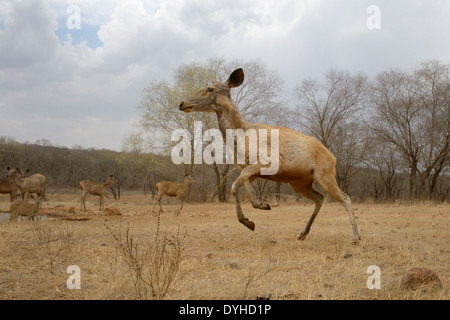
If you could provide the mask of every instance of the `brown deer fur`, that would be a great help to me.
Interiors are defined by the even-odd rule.
[[[109,175],[105,183],[100,183],[89,180],[84,180],[80,182],[80,186],[83,192],[81,199],[81,209],[86,211],[85,199],[88,193],[96,196],[100,196],[99,205],[99,210],[102,211],[103,209],[104,197],[110,187],[116,182],[114,179],[113,175]]]
[[[182,211],[184,198],[187,191],[194,181],[192,175],[186,175],[185,179],[183,184],[179,183],[175,183],[170,181],[161,181],[156,184],[156,188],[158,192],[158,194],[154,201],[153,206],[152,212],[154,212],[156,202],[157,200],[160,208],[160,212],[163,212],[161,205],[161,200],[164,196],[175,197],[180,200],[181,204],[180,209]]]
[[[8,177],[16,183],[22,195],[22,200],[24,200],[27,193],[30,194],[36,193],[38,197],[43,197],[45,192],[46,181],[46,177],[41,174],[34,174],[28,177],[23,176],[31,170],[27,169],[25,172],[17,168],[15,169],[7,167],[8,173]]]
[[[257,123],[251,124],[244,121],[230,96],[230,89],[241,85],[244,80],[244,74],[242,69],[236,69],[225,83],[217,82],[200,90],[195,94],[181,102],[179,109],[184,112],[214,112],[217,116],[220,130],[225,140],[226,134],[226,129],[268,129],[268,134],[272,128],[279,130],[279,171],[272,175],[260,175],[260,169],[269,166],[258,163],[240,165],[243,170],[232,186],[232,193],[235,198],[236,209],[239,221],[251,230],[255,229],[255,224],[244,216],[238,196],[239,189],[244,186],[251,197],[252,207],[270,211],[270,205],[266,203],[259,203],[253,193],[250,183],[256,179],[261,178],[290,184],[294,191],[315,202],[315,209],[305,228],[300,234],[299,239],[303,240],[309,232],[311,226],[323,203],[324,195],[315,189],[314,183],[320,185],[323,189],[344,206],[348,213],[351,221],[355,242],[360,239],[352,210],[350,197],[341,191],[335,179],[336,171],[336,160],[333,154],[315,138],[285,127],[271,126]],[[267,146],[270,151],[270,134]]]
[[[13,202],[15,201],[17,192],[20,191],[20,190],[16,183],[11,179],[6,179],[8,180],[2,179],[0,179],[0,194],[10,194],[10,201]]]
[[[10,204],[10,221],[17,221],[18,216],[21,216],[26,217],[27,221],[31,221],[34,220],[34,217],[39,217],[38,211],[41,203],[42,199],[41,197],[36,197],[35,199],[35,203],[29,203],[22,201],[16,201]]]

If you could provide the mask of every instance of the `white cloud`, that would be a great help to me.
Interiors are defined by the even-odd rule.
[[[120,150],[124,135],[128,133],[134,124],[134,121],[129,119],[109,121],[102,118],[98,118],[90,116],[74,121],[70,119],[59,119],[43,116],[35,115],[6,121],[4,118],[0,118],[0,125],[3,129],[2,135],[14,137],[18,142],[28,142],[33,143],[38,140],[45,139],[49,140],[52,144],[61,146],[72,147],[76,145],[81,145],[86,148],[90,148]]]
[[[255,0],[210,1],[190,0],[55,0],[19,1],[5,0],[0,3],[0,135],[12,135],[15,127],[19,141],[32,141],[44,138],[61,145],[77,144],[100,147],[111,144],[109,128],[114,128],[116,150],[121,149],[122,141],[117,136],[125,137],[137,116],[137,107],[142,89],[152,80],[166,80],[179,64],[204,60],[216,56],[247,61],[259,59],[278,72],[287,84],[287,95],[303,78],[323,76],[330,68],[366,73],[371,76],[390,67],[410,68],[427,59],[438,58],[445,62],[450,60],[450,43],[445,41],[449,28],[450,1],[378,1],[381,11],[381,30],[368,30],[366,26],[367,7],[373,3],[368,0],[339,1]],[[75,45],[69,39],[62,41],[54,32],[63,26],[68,5],[78,5],[81,11],[81,33],[95,33],[103,45],[92,50],[86,42]],[[45,125],[45,137],[43,130],[31,120],[38,116]],[[75,34],[63,29],[59,34]]]
[[[0,67],[26,67],[38,63],[48,63],[53,57],[54,51],[57,45],[57,39],[53,33],[56,28],[55,18],[42,2],[36,1],[31,2],[25,1],[16,1],[14,5],[2,4],[1,10],[6,13],[2,14],[3,25],[5,29],[0,31],[0,50],[2,57],[0,60]]]

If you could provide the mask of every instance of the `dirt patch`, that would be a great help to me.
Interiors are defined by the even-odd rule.
[[[257,225],[253,232],[238,222],[234,204],[186,204],[180,213],[178,203],[167,200],[162,205],[165,212],[160,215],[152,213],[152,199],[148,196],[122,196],[120,201],[105,200],[105,206],[116,206],[122,215],[108,215],[98,211],[98,197],[87,198],[86,204],[90,211],[82,212],[79,208],[79,195],[68,194],[44,204],[41,212],[49,217],[38,227],[50,234],[53,247],[46,248],[36,241],[36,223],[0,221],[0,299],[137,299],[129,269],[118,254],[117,243],[112,234],[119,236],[128,230],[137,243],[154,239],[156,232],[170,236],[180,231],[186,234],[183,244],[184,254],[177,277],[165,299],[251,299],[255,297],[268,297],[272,300],[287,299],[449,299],[450,270],[448,266],[450,259],[450,227],[449,205],[438,205],[431,203],[407,204],[382,204],[358,203],[354,205],[356,220],[362,239],[358,245],[354,245],[351,225],[346,210],[336,203],[325,203],[304,242],[297,240],[315,207],[308,203],[282,203],[268,211],[255,210],[247,203],[242,205],[243,213]],[[404,290],[400,284],[406,271],[417,266],[430,268],[439,276],[443,289],[434,291]],[[66,269],[72,265],[80,266],[81,274],[81,290],[69,290],[66,283],[69,276]],[[375,265],[380,268],[381,289],[369,289],[367,285],[369,276],[368,267]],[[59,252],[50,268],[50,262],[60,243],[69,238],[70,250]],[[0,199],[0,209],[9,206],[8,199]]]

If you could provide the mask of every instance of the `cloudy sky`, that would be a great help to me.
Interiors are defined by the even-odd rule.
[[[421,62],[435,58],[443,62],[450,62],[450,1],[446,0],[273,0],[229,0],[225,1],[187,0],[0,0],[0,136],[10,136],[21,142],[33,142],[44,138],[56,145],[71,147],[78,145],[89,148],[121,150],[123,139],[130,133],[139,114],[137,108],[143,88],[153,80],[170,80],[172,71],[183,63],[202,62],[209,58],[218,57],[247,61],[259,59],[271,70],[277,71],[285,81],[286,95],[291,95],[296,84],[306,78],[320,78],[331,69],[343,69],[354,73],[361,72],[371,77],[382,71],[397,68],[407,71],[416,67]]]

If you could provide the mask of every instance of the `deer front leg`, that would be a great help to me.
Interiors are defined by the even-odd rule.
[[[265,165],[255,164],[256,165],[251,165],[242,170],[241,174],[239,178],[241,182],[240,183],[244,185],[248,194],[249,194],[251,201],[253,207],[258,209],[265,210],[271,210],[271,206],[267,203],[262,203],[257,200],[255,196],[251,186],[251,182],[255,179],[254,175],[256,175],[260,173],[261,168],[265,167],[263,166]]]
[[[255,224],[247,218],[244,216],[239,200],[238,195],[237,193],[233,195],[235,196],[236,209],[239,222],[246,226],[248,228],[252,231],[256,230],[255,229]]]
[[[82,209],[85,213],[86,209],[85,202],[86,194],[83,194],[81,198],[81,204],[80,202],[81,211]]]
[[[180,206],[179,210],[181,211],[183,208],[184,193],[177,193],[176,197],[180,202]]]
[[[261,209],[270,210],[270,206],[267,204],[262,204],[257,202],[252,192],[250,182],[250,178],[254,175],[259,173],[262,165],[256,164],[247,167],[242,170],[241,174],[232,185],[232,194],[235,198],[236,209],[239,222],[243,224],[253,232],[255,228],[255,224],[244,216],[240,203],[239,199],[238,194],[239,189],[244,185],[251,197],[253,207]]]
[[[99,211],[102,211],[103,201],[103,195],[100,195],[99,206]]]
[[[152,210],[153,214],[155,211],[154,211],[157,199],[158,198],[155,198],[153,204]]]

